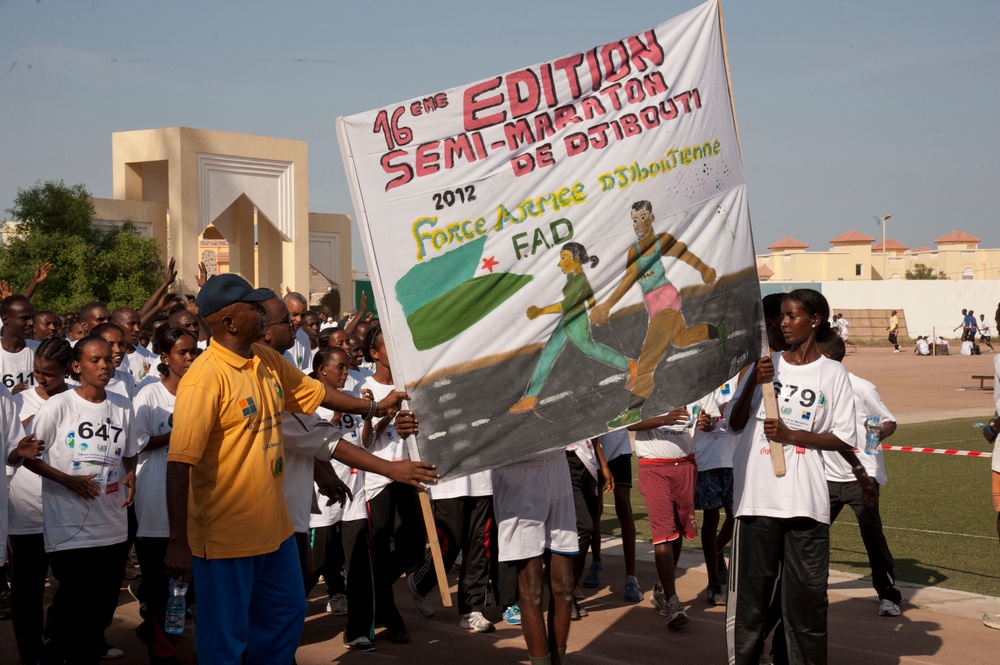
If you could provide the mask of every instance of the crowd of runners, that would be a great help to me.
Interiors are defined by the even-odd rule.
[[[303,295],[254,288],[237,275],[200,276],[198,296],[184,299],[171,292],[173,270],[140,310],[92,302],[73,313],[37,311],[29,298],[51,268],[46,265],[25,292],[2,299],[0,427],[8,452],[1,526],[10,537],[7,591],[21,663],[92,663],[123,654],[103,637],[116,610],[123,577],[141,605],[140,635],[154,664],[177,662],[174,637],[164,629],[171,580],[193,581],[187,596],[201,663],[293,663],[309,595],[319,583],[325,587],[327,613],[346,616],[342,643],[351,650],[373,651],[376,637],[406,644],[411,634],[395,604],[393,586],[404,583],[417,613],[427,619],[437,612],[431,596],[437,582],[420,512],[419,491],[429,491],[446,570],[461,558],[457,597],[459,626],[477,634],[496,630],[484,612],[493,601],[508,624],[521,625],[531,663],[564,663],[571,621],[585,619],[581,588],[603,586],[599,531],[602,491],[612,494],[623,537],[626,577],[620,584],[623,602],[648,601],[670,629],[683,629],[691,602],[727,606],[727,641],[731,663],[826,662],[829,524],[846,505],[857,514],[883,616],[899,616],[901,600],[879,514],[879,488],[886,483],[881,447],[864,444],[891,436],[896,424],[873,384],[843,369],[845,346],[832,325],[824,296],[807,288],[763,299],[770,353],[701,399],[613,432],[489,471],[439,481],[432,464],[410,461],[406,439],[419,431],[418,415],[401,408],[380,324],[362,309],[336,321],[333,313],[311,311]],[[709,584],[699,598],[679,598],[674,581],[683,540],[697,536],[700,527]],[[657,580],[638,580],[635,568],[635,528],[628,496],[634,481],[646,504],[653,538]],[[766,417],[761,388],[771,382],[776,390],[778,417]],[[775,476],[769,440],[782,443],[786,473]],[[44,605],[47,582],[56,588],[50,606]]]

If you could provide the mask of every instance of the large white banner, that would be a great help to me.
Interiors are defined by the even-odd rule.
[[[650,30],[529,68],[338,120],[338,134],[396,382],[407,389],[420,421],[418,457],[437,463],[443,472],[458,474],[491,467],[625,426],[698,399],[732,376],[759,352],[759,295],[744,178],[729,93],[717,2],[709,2]]]

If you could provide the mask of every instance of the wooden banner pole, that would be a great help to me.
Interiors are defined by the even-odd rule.
[[[762,397],[765,408],[765,414],[768,419],[776,419],[779,417],[777,409],[776,398],[773,381],[768,381],[761,386],[762,392]],[[783,444],[777,441],[769,439],[770,456],[774,473],[778,477],[784,476],[786,472]]]
[[[452,607],[451,596],[441,550],[431,506],[430,499],[426,491],[418,492],[428,541],[430,548],[443,607]]]
[[[721,4],[720,0],[717,5],[722,50],[731,110],[740,158],[742,163],[742,153],[731,80],[730,69]],[[770,451],[770,456],[774,472],[777,477],[783,477],[786,472],[783,445],[779,442],[769,439]],[[769,381],[761,386],[766,417],[770,419],[778,418],[778,414],[773,382]]]

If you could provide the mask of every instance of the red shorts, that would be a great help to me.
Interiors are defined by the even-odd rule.
[[[697,474],[697,469],[692,456],[681,460],[663,461],[640,459],[637,488],[642,495],[647,508],[654,545],[675,540],[682,534],[688,538],[693,538],[698,534],[695,516],[694,497]]]

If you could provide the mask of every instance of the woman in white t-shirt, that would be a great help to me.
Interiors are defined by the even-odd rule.
[[[394,602],[392,584],[405,571],[423,560],[426,539],[417,495],[413,487],[376,474],[365,474],[365,491],[368,503],[374,573],[376,618],[386,624],[390,641],[397,643],[409,642],[410,638]],[[404,422],[408,424],[413,413],[401,411],[403,417],[365,420],[362,431],[362,443],[372,455],[391,461],[409,460],[409,453],[405,439],[408,433],[403,427]],[[365,359],[375,365],[374,373],[362,385],[372,392],[374,401],[380,400],[394,390],[392,372],[380,325],[376,321],[366,334],[363,346]]]
[[[127,506],[131,503],[135,490],[136,445],[131,404],[121,396],[105,391],[114,369],[110,347],[103,339],[87,335],[73,349],[72,376],[81,386],[52,397],[39,408],[32,423],[35,435],[46,443],[41,462],[26,462],[43,477],[44,545],[59,585],[49,610],[49,661],[58,662],[69,655],[81,662],[98,662],[103,646],[103,631],[111,622],[116,608],[127,551]]]
[[[780,601],[790,662],[822,663],[827,659],[827,628],[830,502],[821,450],[851,450],[855,434],[854,401],[847,372],[842,365],[820,355],[816,343],[835,334],[828,321],[829,307],[823,295],[809,288],[789,292],[781,305],[781,330],[789,350],[761,358],[743,378],[737,396],[726,411],[730,428],[742,432],[734,457],[734,510],[737,520],[733,541],[727,617],[727,642],[731,664],[758,664],[763,645],[766,614],[780,569],[781,575]],[[759,385],[773,379],[779,418],[766,419]],[[786,472],[781,478],[774,475],[768,439],[783,444]]]
[[[372,569],[368,537],[367,503],[365,490],[366,472],[332,459],[333,466],[339,478],[353,493],[343,504],[326,505],[326,497],[320,494],[318,486],[314,484],[320,513],[311,515],[310,527],[314,566],[309,588],[323,575],[328,593],[327,613],[347,616],[343,643],[354,650],[367,651],[374,649],[374,614]],[[350,370],[351,362],[349,346],[340,344],[321,348],[313,357],[314,376],[323,383],[355,397],[372,399],[371,390],[362,389],[358,375]],[[341,428],[342,436],[339,445],[351,445],[363,448],[360,437],[363,420],[359,415],[332,411],[322,406],[315,413]]]
[[[166,502],[166,473],[176,391],[180,381],[198,355],[197,338],[185,329],[162,327],[157,331],[154,346],[160,353],[157,371],[163,380],[144,383],[133,401],[137,447],[139,453],[135,510],[138,527],[135,547],[142,574],[139,596],[145,611],[138,633],[149,649],[151,656],[167,657],[175,654],[174,647],[163,631],[170,579],[163,568],[170,533]]]
[[[43,604],[49,561],[44,547],[42,497],[42,478],[26,467],[16,470],[10,480],[8,502],[9,540],[12,557],[18,561],[12,569],[12,620],[21,661],[25,663],[36,663],[41,655],[44,619]],[[19,416],[26,432],[32,432],[32,422],[37,411],[49,398],[67,391],[66,376],[69,371],[73,353],[70,345],[65,339],[51,338],[41,342],[34,355],[34,386],[17,394],[14,399],[19,408]]]

